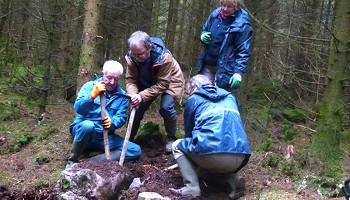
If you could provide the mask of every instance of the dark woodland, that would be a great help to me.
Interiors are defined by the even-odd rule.
[[[0,0],[0,110],[0,199],[54,199],[54,186],[60,178],[60,173],[65,167],[72,139],[68,129],[75,116],[73,105],[77,93],[83,84],[101,73],[103,63],[107,60],[116,60],[126,66],[124,57],[128,50],[127,38],[138,29],[162,39],[180,65],[186,81],[196,73],[196,66],[201,49],[200,32],[209,14],[220,5],[220,0],[131,0],[127,1],[75,0]],[[233,92],[238,101],[244,125],[252,150],[252,156],[247,166],[241,173],[245,181],[245,196],[241,199],[344,199],[342,188],[344,180],[350,176],[350,0],[265,0],[244,0],[244,7],[248,11],[254,32],[249,63],[240,88]],[[167,171],[157,170],[172,166],[176,162],[157,145],[142,147],[144,153],[141,160],[125,164],[125,168],[141,178],[152,177],[146,186],[136,191],[125,191],[119,195],[119,199],[137,199],[137,193],[144,191],[158,191],[161,195],[181,199],[168,193],[168,187],[182,187],[182,178],[177,169]],[[224,187],[202,182],[205,193],[200,199],[225,199],[227,192]],[[153,103],[141,124],[154,123],[164,134],[164,127],[158,111],[159,103]],[[182,106],[178,104],[179,117],[177,135],[184,136]],[[125,135],[126,125],[115,133]],[[125,79],[119,82],[125,89]]]

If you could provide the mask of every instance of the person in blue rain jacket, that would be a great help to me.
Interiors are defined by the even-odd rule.
[[[103,76],[93,81],[90,81],[84,84],[80,90],[74,105],[74,109],[77,113],[74,121],[70,126],[70,132],[74,139],[66,168],[70,167],[77,162],[79,158],[84,151],[89,150],[104,152],[104,145],[103,130],[104,128],[108,129],[108,141],[109,143],[111,160],[119,160],[125,139],[115,134],[115,130],[122,127],[126,123],[127,117],[127,108],[129,101],[128,99],[118,94],[122,94],[126,95],[126,92],[119,86],[118,82],[123,73],[123,67],[118,61],[109,60],[104,63],[102,72]],[[128,142],[127,150],[125,157],[125,161],[131,160],[140,158],[141,150],[140,146],[132,142]],[[101,110],[100,93],[103,93],[105,97],[105,104],[106,118],[101,120]],[[106,158],[105,154],[103,153],[89,159],[92,160],[102,160]]]
[[[185,196],[185,195],[200,196],[200,189],[198,181],[197,169],[205,174],[214,174],[218,177],[222,177],[231,187],[232,191],[229,196],[232,199],[238,198],[244,195],[243,191],[237,191],[236,185],[237,177],[236,173],[242,169],[247,163],[251,154],[250,147],[246,134],[243,127],[240,115],[235,97],[229,92],[223,89],[213,85],[207,76],[198,74],[191,78],[186,86],[186,92],[190,96],[184,105],[184,122],[185,138],[176,140],[173,145],[173,155],[179,167],[185,186],[179,189],[171,189],[172,192]]]
[[[200,55],[197,67],[197,73],[208,76],[212,82],[229,91],[239,88],[250,57],[250,49],[252,38],[252,29],[248,13],[244,8],[241,0],[220,0],[221,6],[213,11],[209,16],[202,29],[200,39],[204,45],[202,53]]]

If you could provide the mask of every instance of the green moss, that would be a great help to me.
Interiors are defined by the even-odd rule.
[[[153,122],[146,122],[146,123],[142,125],[139,129],[137,134],[135,138],[135,141],[136,143],[141,145],[142,146],[148,146],[152,147],[157,146],[164,143],[165,141],[165,134],[162,134],[160,131],[159,125]]]
[[[305,115],[302,110],[298,109],[286,109],[281,113],[284,118],[291,122],[296,123],[305,123],[306,121]]]
[[[283,135],[283,139],[286,143],[290,143],[295,140],[296,131],[295,131],[293,126],[292,125],[288,123],[289,124],[286,124],[282,122],[281,123]]]
[[[37,186],[45,185],[45,184],[49,183],[49,179],[46,177],[42,177],[42,178],[35,182],[34,185]]]
[[[260,193],[262,194],[257,195],[257,200],[273,200],[290,199],[295,199],[299,198],[297,196],[293,198],[284,191],[282,190],[270,190],[268,191]]]
[[[185,133],[184,130],[178,129],[177,129],[176,133],[176,137],[179,138],[184,138]]]
[[[272,142],[271,138],[269,138],[265,137],[263,141],[257,148],[258,151],[269,151],[270,148],[272,144]]]
[[[268,166],[272,168],[276,168],[278,165],[280,161],[281,160],[282,160],[281,156],[273,152],[269,153],[268,153],[264,159],[262,163],[263,166]]]
[[[40,129],[39,133],[36,136],[35,141],[42,141],[46,139],[48,138],[46,137],[50,137],[48,136],[54,134],[59,133],[59,128],[53,125],[54,126],[47,126],[44,124],[39,127]]]
[[[298,163],[295,161],[287,162],[289,161],[283,161],[282,163],[281,170],[283,174],[289,176],[293,176],[298,174]]]
[[[77,182],[77,186],[79,187],[83,187],[87,185],[89,181],[89,178],[87,176],[83,175],[81,176],[80,176],[79,180]]]
[[[0,154],[7,154],[17,152],[23,147],[30,143],[33,139],[33,135],[29,134],[20,134],[12,133],[7,139],[7,144],[3,147],[5,148],[0,148]]]
[[[0,121],[2,121],[15,120],[19,118],[19,114],[18,102],[15,100],[4,100],[0,101],[0,111],[1,109],[0,117]]]
[[[1,180],[1,184],[5,184],[10,180],[11,176],[10,174],[3,170],[1,170],[0,173]]]
[[[61,187],[64,192],[65,190],[70,188],[70,183],[67,179],[63,178],[62,180],[61,178]]]
[[[328,125],[323,125],[314,136],[312,140],[312,143],[310,147],[310,153],[313,157],[321,162],[323,166],[323,170],[322,173],[323,175],[335,178],[342,178],[341,155],[339,135],[340,131],[338,131],[336,126]]]
[[[298,192],[306,189],[311,190],[316,190],[322,194],[328,196],[331,190],[332,192],[336,186],[338,181],[335,179],[327,177],[319,176],[313,176],[310,175],[306,176],[298,182],[297,189]],[[339,193],[339,191],[336,192]]]

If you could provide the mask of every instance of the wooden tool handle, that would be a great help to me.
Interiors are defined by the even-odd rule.
[[[126,151],[130,136],[133,123],[136,111],[136,107],[132,108],[131,113],[129,119],[126,135],[124,141],[122,152],[120,157],[119,164],[121,166],[123,166],[124,159],[125,157]]]
[[[108,140],[108,129],[104,128],[103,130],[104,146],[106,158],[108,160],[110,160],[110,150]],[[101,92],[100,95],[101,114],[101,120],[104,120],[106,116],[105,105],[105,97],[103,92]]]

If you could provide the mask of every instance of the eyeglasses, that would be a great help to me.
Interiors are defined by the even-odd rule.
[[[104,81],[108,83],[113,82],[118,82],[119,78],[119,76],[117,76],[105,75],[104,77]]]

